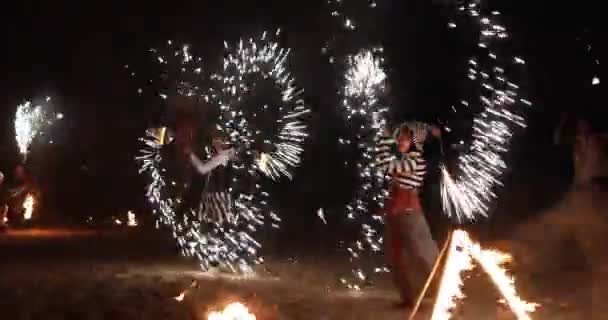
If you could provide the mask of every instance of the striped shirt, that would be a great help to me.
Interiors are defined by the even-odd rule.
[[[420,152],[409,152],[401,155],[396,149],[396,143],[395,139],[384,137],[379,142],[377,148],[377,161],[376,166],[384,172],[389,174],[392,178],[394,183],[397,183],[401,188],[409,190],[422,188],[426,171],[426,163]]]
[[[230,194],[227,192],[207,192],[202,195],[201,203],[199,209],[199,218],[208,223],[222,224],[234,222],[233,208]]]
[[[199,211],[199,217],[204,221],[208,223],[222,224],[227,223],[233,223],[235,218],[233,202],[231,198],[231,194],[228,192],[230,184],[231,174],[230,166],[217,166],[206,174],[206,181],[201,200]],[[207,154],[208,162],[219,156],[222,152],[217,150],[213,147],[205,148]]]
[[[428,136],[428,134],[431,128],[428,124],[420,122],[403,122],[400,127],[396,129],[393,135],[393,138],[397,138],[398,134],[402,127],[407,127],[410,131],[412,135],[412,141],[418,150],[422,150],[425,142]]]

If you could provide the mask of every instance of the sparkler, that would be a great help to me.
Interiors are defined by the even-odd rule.
[[[275,181],[282,176],[292,179],[291,169],[301,163],[302,144],[307,136],[305,124],[300,120],[301,116],[309,112],[302,98],[303,91],[295,86],[295,81],[288,69],[287,61],[290,51],[280,47],[278,43],[270,39],[265,31],[259,39],[241,40],[233,50],[225,41],[225,48],[229,52],[224,59],[222,72],[211,77],[217,80],[221,87],[216,94],[212,92],[209,96],[220,106],[221,114],[219,129],[227,133],[232,143],[242,150],[240,157],[242,161],[237,161],[235,167],[241,171],[248,172],[258,170]],[[265,81],[272,82],[271,86],[280,100],[276,106],[260,105],[253,102],[257,91],[261,90]],[[263,123],[257,116],[261,113],[267,122],[271,112],[279,115],[273,123]],[[253,161],[247,159],[256,154],[261,154]],[[275,138],[269,131],[276,131],[278,125],[278,133]],[[271,147],[273,151],[264,152],[264,146]],[[274,35],[279,36],[280,29]]]
[[[510,64],[521,65],[526,62],[518,57],[503,58],[499,56],[499,46],[502,40],[508,37],[507,29],[497,22],[500,12],[494,11],[487,16],[478,3],[471,2],[459,8],[460,12],[473,19],[478,23],[480,30],[478,46],[482,53],[469,59],[469,78],[477,84],[481,92],[476,102],[481,110],[473,121],[473,138],[469,150],[458,157],[458,168],[460,175],[456,178],[452,178],[447,170],[443,167],[441,187],[444,212],[459,222],[475,220],[479,216],[488,217],[489,204],[496,196],[493,190],[497,185],[501,185],[500,178],[507,166],[501,155],[508,152],[511,139],[517,129],[526,127],[525,119],[522,113],[522,106],[531,106],[530,102],[520,97],[518,86],[508,78],[506,70]],[[471,103],[463,100],[462,104],[468,108],[472,107]],[[451,22],[450,27],[455,28],[456,24]]]
[[[388,193],[385,187],[385,176],[374,166],[377,144],[386,126],[386,114],[389,108],[380,102],[385,94],[385,85],[386,75],[382,67],[382,48],[376,48],[372,50],[363,50],[355,56],[350,56],[347,61],[348,68],[344,77],[343,99],[342,104],[345,113],[346,119],[356,132],[356,147],[362,155],[356,165],[360,182],[353,198],[347,206],[347,218],[361,225],[361,236],[364,238],[357,241],[347,248],[351,256],[351,261],[358,260],[365,252],[376,253],[381,252],[383,239],[381,234],[383,219],[381,213],[373,213],[377,207],[381,206]],[[362,283],[368,281],[367,273],[357,268],[353,272],[355,284],[342,280],[351,288],[360,288]],[[352,144],[350,140],[340,139],[342,144]],[[387,268],[375,268],[375,271],[385,271]]]
[[[265,215],[263,210],[269,196],[253,178],[254,170],[241,163],[232,165],[241,175],[235,179],[233,188],[229,190],[233,195],[233,208],[236,218],[221,224],[204,221],[193,210],[187,209],[179,196],[181,185],[171,179],[163,166],[163,149],[165,137],[164,129],[158,130],[147,130],[145,137],[141,138],[143,149],[136,159],[141,164],[140,173],[146,173],[150,180],[147,190],[147,198],[154,207],[158,226],[163,225],[169,227],[183,255],[197,258],[203,270],[207,270],[212,266],[218,265],[233,271],[250,272],[252,265],[264,261],[257,255],[260,245],[252,235],[263,222],[266,215],[278,222],[278,216],[272,213]],[[149,80],[156,90],[157,96],[164,100],[173,95],[188,96],[200,96],[208,100],[214,97],[214,91],[205,89],[202,60],[192,55],[188,45],[176,46],[169,40],[165,48],[150,50],[160,67],[161,75],[160,80]],[[286,126],[280,138],[281,145],[270,160],[264,156],[266,168],[284,168],[279,166],[292,159],[291,155],[300,151],[294,143],[299,137],[297,132],[298,126]],[[249,186],[253,186],[254,192],[250,191]],[[144,92],[140,87],[138,94]]]
[[[35,202],[34,196],[32,194],[28,194],[23,204],[24,213],[23,218],[27,221],[32,219],[33,215],[34,208]]]
[[[238,217],[223,224],[201,222],[199,218],[191,209],[181,216],[175,212],[183,202],[178,195],[176,183],[166,179],[166,171],[162,166],[163,157],[162,150],[164,145],[159,142],[157,130],[148,130],[145,137],[140,140],[145,144],[140,155],[135,159],[141,163],[140,173],[147,173],[150,180],[146,194],[149,202],[156,208],[154,212],[157,217],[157,225],[169,226],[183,256],[196,257],[201,268],[206,271],[212,266],[218,264],[226,267],[234,272],[251,272],[253,264],[262,263],[263,259],[258,256],[258,250],[261,246],[250,233],[255,231],[257,226],[261,224],[259,207],[253,206],[249,207],[248,201],[256,203],[252,196],[240,198],[234,205]]]
[[[466,232],[462,230],[455,230],[452,235],[452,240],[441,280],[437,299],[433,309],[431,320],[446,320],[450,319],[452,315],[452,311],[456,306],[458,300],[465,297],[462,291],[463,282],[462,278],[462,274],[466,271],[470,270],[474,267],[473,262],[479,263],[491,279],[507,302],[509,306],[516,316],[518,320],[527,320],[531,319],[529,314],[535,311],[539,304],[524,301],[517,294],[514,284],[514,280],[507,275],[506,270],[499,266],[511,259],[510,256],[497,251],[484,249],[477,243],[471,240]]]
[[[17,107],[14,124],[16,141],[20,152],[25,159],[29,151],[29,147],[36,137],[42,134],[47,127],[52,124],[54,119],[51,113],[47,110],[46,105],[38,105],[34,106],[30,101],[27,101]],[[59,119],[63,119],[63,114],[54,115],[54,118]],[[46,97],[45,102],[46,103],[50,102],[50,97]]]

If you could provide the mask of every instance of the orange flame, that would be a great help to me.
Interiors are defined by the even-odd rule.
[[[234,302],[225,307],[223,311],[219,312],[211,312],[208,316],[207,320],[256,320],[256,316],[250,313],[247,307],[243,304],[239,302]]]
[[[32,194],[28,194],[23,204],[24,213],[23,218],[24,216],[24,220],[28,220],[32,219],[35,202],[35,200]]]
[[[451,318],[453,308],[456,308],[456,301],[465,297],[461,290],[463,283],[462,276],[462,272],[473,268],[473,260],[478,263],[489,276],[518,320],[531,320],[529,313],[534,312],[539,305],[522,300],[517,294],[514,283],[514,279],[508,276],[506,270],[500,265],[512,260],[510,255],[498,251],[482,249],[479,244],[472,241],[466,231],[460,230],[454,230],[452,237],[452,242],[450,246],[443,275],[441,280],[439,292],[433,311],[431,320],[447,320]]]
[[[138,223],[135,215],[136,214],[131,211],[128,211],[128,217],[127,226],[132,227],[134,227],[138,225]]]

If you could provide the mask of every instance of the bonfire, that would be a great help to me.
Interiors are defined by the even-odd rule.
[[[479,244],[471,240],[467,232],[462,230],[455,230],[447,241],[437,262],[436,268],[448,248],[443,273],[441,277],[438,293],[431,317],[432,320],[449,320],[459,300],[465,298],[462,288],[463,284],[462,274],[474,267],[474,262],[480,265],[485,272],[490,278],[505,301],[518,320],[532,320],[530,314],[534,312],[539,305],[535,303],[525,301],[518,296],[514,283],[514,279],[508,275],[506,270],[502,265],[512,260],[510,255],[494,250],[483,249]],[[434,271],[426,284],[409,319],[413,319],[423,296],[433,277]]]
[[[209,320],[256,320],[256,316],[250,313],[247,307],[243,304],[239,302],[234,302],[225,307],[223,311],[215,311],[210,313],[207,318]]]

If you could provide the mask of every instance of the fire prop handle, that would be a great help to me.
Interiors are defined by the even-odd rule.
[[[446,254],[448,248],[452,238],[453,230],[448,235],[442,248],[436,260],[432,270],[427,279],[421,291],[418,296],[415,304],[407,320],[413,320],[418,311],[424,297],[433,280],[435,275],[439,269],[441,262]]]

